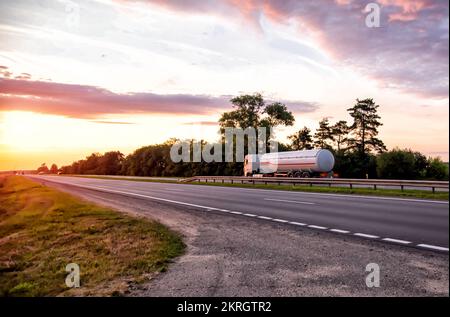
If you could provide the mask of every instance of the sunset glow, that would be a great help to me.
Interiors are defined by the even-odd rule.
[[[0,2],[0,170],[32,169],[43,163],[66,164],[95,152],[118,150],[127,154],[141,146],[162,142],[172,137],[216,140],[220,114],[231,109],[230,98],[238,94],[260,92],[268,99],[285,102],[297,118],[294,126],[277,131],[278,140],[285,142],[286,136],[306,125],[313,130],[321,118],[329,117],[332,122],[349,119],[346,109],[352,106],[357,98],[375,98],[384,124],[380,129],[380,136],[388,147],[410,148],[448,161],[449,104],[448,93],[448,2],[419,0],[409,1],[377,0],[381,7],[381,28],[365,27],[365,1],[258,1],[231,1],[114,1],[102,0],[73,2],[68,0]]]

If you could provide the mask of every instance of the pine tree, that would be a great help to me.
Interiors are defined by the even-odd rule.
[[[383,125],[380,121],[380,116],[376,113],[379,106],[374,103],[373,99],[369,98],[362,100],[357,99],[357,103],[351,108],[347,109],[347,110],[354,121],[350,128],[352,137],[348,139],[349,146],[358,152],[363,157],[365,157],[373,151],[380,153],[384,152],[386,148],[383,142],[377,138],[378,132],[378,128]]]
[[[291,141],[291,146],[293,150],[309,150],[313,148],[312,142],[313,142],[310,129],[306,127],[303,128],[296,133],[288,137]]]
[[[330,149],[333,147],[327,142],[330,141],[334,141],[334,139],[332,133],[332,129],[330,125],[329,126],[329,122],[328,118],[323,118],[319,123],[319,127],[316,131],[314,138],[315,138],[314,145],[319,148]]]
[[[343,120],[341,120],[337,122],[331,127],[333,139],[334,139],[334,143],[336,146],[337,152],[340,152],[346,149],[344,146],[347,144],[350,130],[350,128],[347,124],[347,121]]]

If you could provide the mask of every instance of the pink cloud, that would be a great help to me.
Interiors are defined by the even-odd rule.
[[[381,28],[369,28],[365,26],[365,16],[364,9],[368,2],[364,0],[318,0],[312,1],[280,0],[256,0],[240,1],[236,0],[214,1],[193,0],[183,1],[170,0],[166,1],[157,0],[149,2],[163,6],[168,9],[187,13],[206,14],[220,14],[228,18],[242,18],[252,25],[258,24],[261,14],[278,23],[283,23],[291,19],[300,22],[301,28],[298,34],[307,33],[313,36],[321,47],[340,64],[352,67],[362,73],[379,81],[385,86],[396,88],[406,92],[434,98],[448,98],[448,0],[377,0],[381,7]]]
[[[18,110],[60,115],[79,118],[87,118],[94,119],[106,114],[175,114],[179,115],[194,114],[216,114],[231,109],[230,101],[231,96],[218,96],[175,94],[166,95],[144,92],[139,92],[120,94],[95,86],[67,84],[39,81],[0,78],[0,111],[7,111]],[[316,110],[319,105],[312,103],[291,101],[286,103],[294,112],[311,112]]]
[[[432,8],[434,5],[433,1],[421,0],[378,0],[378,2],[384,6],[388,6],[397,7],[400,12],[391,14],[389,16],[389,21],[411,21],[417,18],[420,11],[428,8]]]

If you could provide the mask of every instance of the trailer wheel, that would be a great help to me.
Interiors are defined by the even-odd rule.
[[[298,171],[294,173],[294,177],[299,178],[301,175],[302,174]]]
[[[310,176],[311,175],[307,172],[303,172],[305,173],[302,173],[302,178],[309,178]]]

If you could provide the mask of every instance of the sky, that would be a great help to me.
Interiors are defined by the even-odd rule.
[[[172,137],[217,140],[217,120],[223,112],[232,110],[229,99],[240,94],[262,93],[266,100],[284,102],[295,115],[295,126],[277,129],[276,134],[278,141],[286,142],[286,137],[304,126],[315,129],[320,119],[326,117],[333,123],[340,120],[351,121],[346,110],[355,104],[356,98],[375,98],[383,124],[379,136],[389,148],[410,148],[448,161],[449,127],[449,4],[447,0],[372,0],[379,7],[379,27],[368,27],[366,6],[370,1],[354,0],[317,0],[313,1],[277,0],[154,0],[96,0],[88,1],[52,0],[0,1],[0,170],[33,169],[42,163],[64,165],[95,152],[119,150],[127,154],[139,147],[164,141]]]

